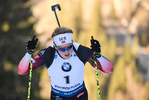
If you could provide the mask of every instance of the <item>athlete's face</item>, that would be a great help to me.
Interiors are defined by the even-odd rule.
[[[70,58],[72,53],[73,47],[72,43],[67,43],[69,44],[66,44],[55,47],[58,51],[62,58],[63,57],[65,59],[66,59]]]

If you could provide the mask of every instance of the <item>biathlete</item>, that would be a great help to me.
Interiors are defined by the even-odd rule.
[[[93,55],[94,55],[96,56],[97,68],[103,72],[108,73],[114,72],[113,71],[113,67],[110,61],[101,54],[101,52],[100,45],[98,41],[93,39],[91,41],[91,49],[75,42],[74,43],[71,35],[73,32],[72,30],[66,27],[58,27],[60,28],[56,28],[52,34],[53,42],[53,44],[49,46],[49,47],[42,50],[36,55],[33,58],[33,68],[39,67],[40,65],[44,65],[47,69],[49,76],[51,80],[51,100],[88,100],[88,94],[85,86],[84,79],[84,71],[86,62],[89,62],[94,68],[95,66],[93,59]],[[30,65],[31,55],[35,50],[37,46],[37,42],[38,40],[34,35],[33,39],[29,40],[26,47],[27,48],[27,52],[23,58],[21,60],[18,66],[18,74],[23,75],[29,72],[30,68]]]

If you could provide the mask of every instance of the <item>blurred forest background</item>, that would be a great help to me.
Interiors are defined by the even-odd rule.
[[[99,80],[101,92],[101,100],[149,100],[149,0],[0,0],[0,69],[0,100],[26,100],[27,96],[28,78],[28,74],[22,76],[17,74],[17,67],[19,62],[26,52],[26,42],[35,34],[39,39],[38,47],[35,53],[42,49],[47,47],[52,44],[51,34],[56,27],[58,27],[55,17],[54,13],[51,9],[51,6],[55,4],[61,4],[61,11],[57,11],[61,26],[65,26],[71,28],[74,32],[73,37],[74,41],[80,43],[85,46],[90,47],[90,42],[91,36],[100,41],[101,46],[102,54],[109,59],[110,59],[114,67],[113,73],[109,74],[103,73],[99,71]],[[31,100],[49,100],[51,88],[50,87],[50,80],[46,68],[42,66],[33,71],[32,83],[31,96]],[[88,90],[89,96],[89,100],[97,100],[97,89],[95,75],[95,69],[87,63],[86,66],[84,78],[85,78],[85,83]]]

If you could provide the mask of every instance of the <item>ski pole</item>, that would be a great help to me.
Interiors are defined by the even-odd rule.
[[[60,24],[56,13],[56,9],[58,9],[60,12],[61,8],[59,4],[57,4],[52,6],[51,5],[52,12],[53,10],[55,15],[59,28],[60,26]]]
[[[95,64],[95,68],[96,76],[97,86],[98,96],[98,100],[101,100],[100,95],[100,89],[99,84],[98,71],[97,67],[96,56],[94,54],[93,59],[95,60],[93,60]]]
[[[97,62],[96,61],[97,59],[95,55],[96,52],[94,50],[93,54],[93,58],[91,60],[94,62],[95,66],[96,77],[97,85],[98,96],[98,100],[101,100],[100,96],[100,92],[99,81],[98,75]],[[93,36],[91,36],[92,40],[91,38],[91,44],[97,43],[95,42],[94,41]]]
[[[33,59],[33,52],[31,55],[30,67],[29,76],[29,82],[28,86],[29,84],[28,89],[28,93],[27,100],[30,100],[31,87],[31,83],[32,75],[32,71]]]

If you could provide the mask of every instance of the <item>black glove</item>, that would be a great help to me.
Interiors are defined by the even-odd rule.
[[[91,51],[96,54],[95,55],[98,59],[101,55],[101,51],[100,46],[101,48],[99,41],[93,39],[93,36],[91,36],[92,40],[91,38]]]
[[[37,39],[35,35],[33,36],[33,38],[27,42],[27,44],[26,44],[26,49],[27,49],[27,51],[29,54],[32,54],[35,50],[37,46],[38,38]],[[36,39],[35,39],[36,38]]]

